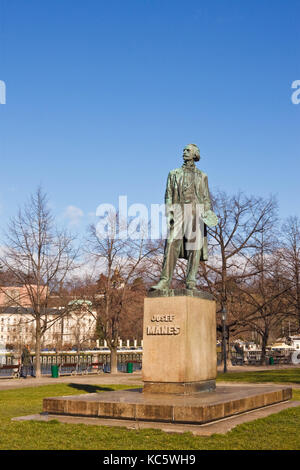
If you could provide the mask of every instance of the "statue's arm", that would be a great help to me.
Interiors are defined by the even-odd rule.
[[[167,206],[171,204],[172,204],[172,180],[171,171],[168,175],[167,183],[166,187],[165,196],[165,205]]]
[[[167,183],[166,187],[165,196],[165,210],[166,216],[169,222],[172,220],[174,216],[172,208],[173,201],[172,180],[172,176],[171,171],[168,175]]]
[[[208,184],[208,179],[207,175],[204,175],[204,192],[203,197],[204,207],[204,211],[207,212],[208,210],[212,210],[212,206],[210,196]]]
[[[208,180],[207,175],[204,174],[203,185],[203,190],[204,214],[202,218],[202,219],[207,226],[211,227],[215,227],[218,223],[218,219],[217,215],[213,212],[212,207],[208,184]]]

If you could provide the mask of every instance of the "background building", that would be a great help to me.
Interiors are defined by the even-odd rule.
[[[75,347],[79,349],[96,345],[95,336],[96,321],[94,312],[91,309],[92,304],[88,301],[78,300],[69,301],[68,307],[48,308],[42,320],[46,323],[47,327],[42,339],[42,348],[56,348],[58,349]],[[0,342],[7,348],[12,348],[16,349],[20,348],[25,344],[34,344],[35,321],[32,315],[32,310],[29,306],[29,301],[24,287],[6,287],[2,289],[0,297]]]

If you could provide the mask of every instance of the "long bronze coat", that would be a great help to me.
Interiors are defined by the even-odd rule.
[[[184,171],[183,168],[178,168],[169,172],[165,195],[165,204],[168,211],[168,205],[173,204],[180,204],[184,203],[183,190]],[[211,203],[208,185],[208,179],[206,174],[195,167],[193,170],[195,174],[195,193],[200,205],[203,204],[204,208],[204,212],[211,210]],[[204,237],[200,257],[200,261],[206,261],[208,258],[207,231],[207,227],[204,223]],[[185,239],[183,238],[179,256],[179,258],[183,258],[187,259],[187,253],[185,247]]]

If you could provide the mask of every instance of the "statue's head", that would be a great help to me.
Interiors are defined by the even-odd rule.
[[[189,144],[184,148],[183,153],[183,159],[186,161],[192,160],[197,161],[201,160],[200,159],[200,151],[196,144]]]

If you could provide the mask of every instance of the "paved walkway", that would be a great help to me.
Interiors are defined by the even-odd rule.
[[[0,378],[0,390],[17,389],[15,388],[31,387],[61,383],[83,383],[89,385],[114,384],[137,385],[143,385],[141,371],[137,371],[130,374],[126,373],[119,373],[115,374],[105,373],[98,375],[80,375],[74,376],[68,375],[57,378],[53,378],[49,376],[39,378],[39,379],[28,377],[26,379]],[[269,370],[292,369],[300,369],[300,366],[290,365],[256,366],[230,366],[228,368],[228,372],[239,372],[258,371]],[[218,366],[218,371],[223,372],[222,366]],[[293,388],[299,388],[300,385],[293,384]]]
[[[0,379],[0,390],[16,389],[26,387],[33,387],[45,385],[51,385],[61,383],[75,383],[89,385],[115,384],[136,385],[142,385],[142,377],[140,372],[138,373],[135,372],[131,374],[125,373],[111,374],[107,373],[91,375],[61,376],[58,378],[46,377],[42,377],[38,379],[30,377],[17,379]]]

